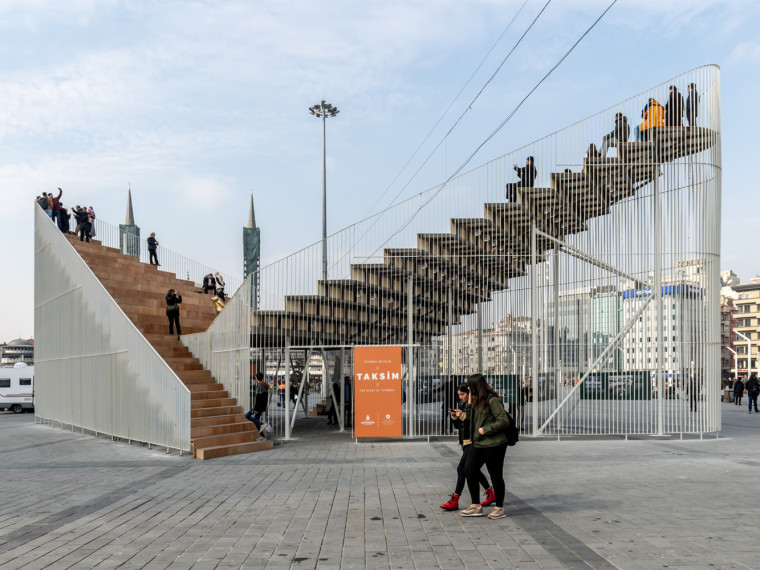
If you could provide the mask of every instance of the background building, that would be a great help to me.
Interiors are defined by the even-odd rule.
[[[760,276],[756,276],[750,283],[736,285],[732,288],[736,295],[734,302],[736,310],[734,314],[736,324],[733,330],[738,332],[750,339],[751,354],[749,354],[748,342],[739,335],[734,335],[733,339],[737,353],[738,373],[743,374],[750,372],[757,372],[758,345],[760,345],[760,324],[759,320],[760,314]]]
[[[0,362],[4,365],[11,365],[20,362],[30,364],[34,364],[34,343],[33,339],[26,340],[19,338],[9,342],[9,343],[0,345]]]

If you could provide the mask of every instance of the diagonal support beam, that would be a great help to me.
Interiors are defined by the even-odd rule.
[[[538,430],[536,435],[542,435],[545,429],[565,405],[567,401],[577,393],[581,386],[592,373],[607,357],[610,352],[618,347],[619,343],[630,331],[636,322],[643,314],[645,310],[654,297],[651,293],[639,309],[634,313],[625,326],[593,363],[579,381],[550,415],[544,423]],[[564,421],[572,410],[565,415],[562,421],[563,424]]]
[[[536,228],[535,233],[559,245],[562,251],[580,260],[603,269],[612,273],[630,280],[634,283],[636,288],[645,288],[649,286],[649,283],[642,281],[638,278],[595,258],[589,254],[579,249],[569,245],[565,242],[541,231]]]

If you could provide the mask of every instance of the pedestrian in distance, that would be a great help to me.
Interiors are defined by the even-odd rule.
[[[517,201],[517,188],[533,188],[537,174],[537,170],[534,163],[534,156],[530,156],[526,158],[526,166],[521,168],[514,164],[513,167],[520,181],[519,183],[508,183],[506,186],[506,201],[512,203]]]
[[[745,388],[744,382],[743,382],[741,377],[739,377],[734,384],[734,389],[735,405],[741,405],[742,400]]]
[[[483,506],[479,503],[479,490],[480,482],[478,473],[484,464],[487,468],[495,495],[495,508],[487,515],[491,519],[498,519],[506,516],[504,509],[505,485],[503,474],[503,468],[507,445],[506,429],[509,425],[509,418],[499,396],[481,374],[473,374],[466,379],[469,390],[468,402],[472,414],[471,421],[473,440],[473,448],[468,457],[465,467],[468,488],[473,503],[459,514],[466,517],[477,517],[484,516]]]
[[[150,257],[149,262],[152,265],[160,266],[157,256],[157,248],[159,244],[155,236],[155,232],[152,232],[147,240],[148,249]]]
[[[751,413],[754,406],[754,412],[758,413],[757,401],[760,394],[760,382],[755,374],[752,374],[749,380],[747,381],[746,386],[748,398],[748,405],[749,413]]]
[[[223,302],[226,301],[226,295],[224,290],[225,286],[225,282],[219,272],[215,272],[214,276],[216,288],[215,291],[216,295],[220,297]]]
[[[602,158],[606,157],[608,150],[610,146],[616,146],[621,143],[627,142],[630,135],[630,128],[628,124],[628,119],[622,113],[618,112],[615,116],[615,120],[613,130],[609,133],[604,135],[599,153]]]
[[[687,123],[690,127],[696,126],[698,113],[699,101],[699,95],[696,89],[696,83],[691,83],[688,87],[688,91],[685,108],[685,111]]]
[[[454,425],[458,428],[459,444],[462,449],[462,456],[457,467],[457,480],[455,488],[448,501],[439,506],[445,510],[457,510],[459,506],[459,500],[466,481],[465,466],[469,456],[473,449],[471,427],[471,419],[472,414],[468,404],[469,392],[468,384],[460,384],[457,390],[457,394],[459,401],[455,408],[449,408],[448,412]],[[477,476],[480,484],[485,490],[486,496],[480,506],[488,506],[495,501],[495,494],[485,475],[479,470]]]
[[[169,321],[169,328],[170,332],[169,334],[173,336],[174,332],[174,326],[176,323],[177,337],[178,341],[181,335],[180,318],[180,308],[179,306],[182,302],[182,297],[173,289],[170,288],[166,296],[166,314]]]
[[[331,384],[332,389],[332,393],[328,390],[327,396],[328,402],[328,425],[337,425],[339,424],[337,415],[338,411],[337,403],[340,397],[340,384],[336,381]]]
[[[684,101],[683,97],[675,86],[671,85],[669,88],[669,95],[668,100],[665,106],[665,121],[667,126],[682,126],[682,118],[684,111]]]

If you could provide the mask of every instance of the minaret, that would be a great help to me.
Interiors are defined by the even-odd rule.
[[[252,281],[252,300],[251,305],[254,310],[258,309],[259,305],[259,289],[260,249],[260,229],[256,226],[254,205],[253,198],[253,192],[251,192],[251,197],[248,224],[243,230],[244,277],[246,278],[253,273]]]
[[[131,195],[131,183],[128,190],[128,196],[125,223],[119,225],[120,234],[119,232],[120,251],[124,254],[131,255],[139,258],[140,254],[140,228],[135,225],[133,211]]]

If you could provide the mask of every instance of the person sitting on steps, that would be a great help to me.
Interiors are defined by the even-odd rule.
[[[603,137],[601,148],[599,153],[602,158],[606,157],[609,146],[616,146],[619,144],[627,141],[630,135],[630,129],[627,118],[622,113],[618,112],[615,116],[615,122],[613,130]]]
[[[513,203],[517,201],[517,188],[533,188],[537,174],[537,170],[534,163],[534,156],[529,156],[526,160],[526,166],[520,169],[516,164],[512,165],[520,181],[519,183],[508,183],[506,186],[506,201]]]

